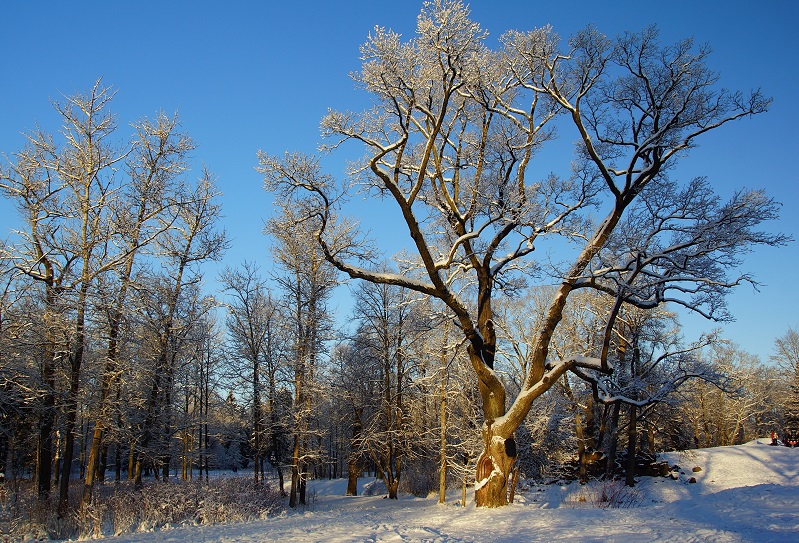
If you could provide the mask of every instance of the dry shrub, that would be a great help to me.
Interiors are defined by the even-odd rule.
[[[79,507],[82,483],[78,482],[73,485],[70,494],[70,512],[65,518],[57,519],[57,503],[55,496],[43,503],[35,498],[33,484],[15,496],[15,512],[10,535],[16,537],[64,539],[78,537],[83,539],[155,530],[181,525],[202,525],[248,521],[264,518],[283,509],[282,498],[276,486],[262,483],[255,484],[251,479],[235,478],[213,478],[209,482],[172,480],[168,482],[149,482],[138,490],[129,482],[97,486],[91,504]]]
[[[157,482],[146,485],[139,491],[132,492],[128,489],[116,492],[101,504],[111,515],[107,515],[115,535],[131,532],[144,531],[185,524],[204,525],[248,521],[263,518],[282,509],[282,498],[277,488],[265,483],[255,483],[249,479],[237,478],[219,478],[208,481],[191,481]]]
[[[576,491],[568,495],[564,500],[564,504],[573,507],[602,508],[629,508],[639,506],[645,498],[638,488],[626,486],[621,480],[605,480],[603,481],[595,481],[585,485],[581,485]]]

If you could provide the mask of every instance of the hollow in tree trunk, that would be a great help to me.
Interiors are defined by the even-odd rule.
[[[492,433],[490,425],[486,425],[483,430],[484,450],[478,459],[476,473],[475,500],[478,507],[496,507],[508,505],[508,493],[517,454],[515,440],[512,435],[506,438]]]

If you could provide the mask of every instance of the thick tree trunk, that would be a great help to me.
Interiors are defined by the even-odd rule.
[[[48,392],[44,402],[45,405],[39,426],[39,436],[37,450],[37,468],[36,477],[38,496],[40,500],[45,500],[50,496],[52,473],[52,467],[54,450],[53,443],[53,432],[55,424],[54,403],[53,395]]]
[[[291,485],[289,499],[289,505],[292,509],[298,505],[299,468],[299,435],[295,433],[294,440],[294,444],[292,458],[292,464]]]
[[[507,435],[497,434],[492,426],[495,420],[505,415],[505,387],[493,372],[493,341],[484,353],[478,355],[470,345],[469,352],[474,367],[482,367],[483,361],[487,359],[491,361],[491,373],[480,372],[479,389],[483,403],[482,407],[484,418],[482,434],[484,449],[477,461],[475,484],[475,502],[478,507],[500,507],[508,504],[508,487],[517,454],[513,430]],[[493,333],[493,328],[488,328],[484,338]]]
[[[356,463],[350,462],[348,465],[348,481],[345,496],[357,496],[358,467]]]
[[[352,438],[350,444],[350,448],[348,462],[348,483],[346,493],[347,496],[357,496],[357,482],[360,471],[359,452],[358,447],[361,436],[362,429],[361,420],[361,412],[354,408],[353,414]]]
[[[478,460],[476,474],[475,499],[478,507],[496,507],[508,505],[508,491],[516,456],[516,444],[512,435],[506,438],[492,434],[489,426],[483,430],[484,444],[484,450]]]

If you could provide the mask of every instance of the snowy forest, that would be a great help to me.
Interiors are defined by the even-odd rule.
[[[331,110],[321,121],[323,142],[318,155],[253,149],[253,161],[275,210],[263,209],[265,244],[237,266],[219,264],[229,246],[213,165],[202,163],[202,145],[184,131],[176,114],[119,120],[114,109],[115,88],[102,78],[52,104],[55,130],[40,128],[25,134],[18,149],[1,149],[0,191],[18,212],[0,247],[0,457],[3,513],[0,522],[14,536],[36,528],[51,538],[102,535],[102,515],[141,507],[136,521],[119,519],[111,534],[125,532],[168,502],[175,508],[190,495],[216,495],[217,508],[183,512],[202,524],[257,517],[313,503],[309,480],[346,479],[346,494],[357,495],[359,477],[383,481],[387,497],[435,495],[442,504],[455,488],[461,503],[493,508],[512,504],[519,480],[617,480],[632,488],[642,475],[665,475],[656,453],[742,444],[773,435],[776,443],[795,444],[799,433],[799,328],[775,329],[773,357],[764,361],[720,333],[698,335],[680,324],[688,311],[719,322],[731,319],[724,302],[728,290],[757,281],[738,269],[754,246],[782,247],[793,240],[778,231],[780,205],[763,191],[741,189],[725,200],[717,196],[711,179],[676,176],[680,158],[707,134],[767,112],[771,100],[757,90],[747,94],[724,89],[707,50],[688,39],[671,44],[653,27],[609,38],[593,27],[561,40],[550,27],[504,34],[496,51],[484,44],[485,32],[459,0],[438,0],[424,5],[412,39],[377,27],[362,47],[362,69],[352,77],[372,105],[361,112]],[[365,232],[347,206],[354,197],[386,206],[401,217],[402,252],[387,255],[379,232]],[[539,168],[536,160],[560,139],[575,144],[566,162]],[[340,153],[348,158],[346,177],[333,176],[321,164]],[[351,312],[338,313],[332,299],[341,291],[352,297]],[[236,480],[214,478],[222,470]]]

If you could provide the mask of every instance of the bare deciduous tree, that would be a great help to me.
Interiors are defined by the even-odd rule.
[[[799,332],[794,328],[789,327],[788,331],[782,336],[775,340],[775,352],[771,359],[777,362],[784,373],[788,388],[787,395],[784,401],[784,425],[782,433],[782,438],[785,443],[795,446],[799,443]]]
[[[199,315],[191,312],[192,306],[200,298],[197,288],[202,276],[196,267],[201,262],[220,259],[228,244],[225,232],[216,228],[222,210],[216,200],[219,195],[211,173],[205,170],[194,186],[185,191],[177,205],[177,219],[171,226],[168,236],[159,239],[160,250],[166,262],[166,274],[162,277],[153,279],[146,294],[150,301],[146,309],[153,339],[152,357],[144,417],[140,424],[140,432],[135,470],[136,485],[141,485],[141,472],[145,455],[157,436],[157,426],[164,421],[162,410],[170,408],[172,387],[175,374],[175,362],[178,351],[175,344],[190,328],[190,319]],[[162,464],[164,475],[168,476],[168,464]]]
[[[263,461],[271,448],[272,437],[271,424],[267,424],[266,416],[274,416],[276,396],[276,376],[278,361],[281,322],[278,306],[264,281],[253,264],[245,262],[240,269],[226,269],[221,276],[221,283],[227,294],[229,348],[232,357],[244,361],[244,365],[234,363],[232,369],[247,386],[246,396],[251,404],[252,415],[253,465],[255,482],[263,479]],[[261,399],[264,388],[267,392],[266,399]]]
[[[285,297],[286,317],[290,347],[290,358],[293,399],[292,422],[292,478],[289,502],[290,507],[306,504],[306,494],[308,471],[313,460],[318,459],[319,451],[314,449],[312,424],[316,405],[319,400],[316,386],[319,375],[320,357],[329,334],[330,318],[327,308],[327,302],[336,283],[334,271],[313,241],[313,233],[309,228],[309,224],[301,222],[301,211],[283,205],[281,215],[268,221],[266,230],[275,240],[273,255],[280,270],[276,275],[277,282]]]
[[[609,39],[590,26],[562,43],[550,27],[504,34],[496,51],[485,46],[485,31],[469,18],[469,11],[459,0],[436,0],[425,4],[419,17],[416,38],[406,41],[392,31],[377,27],[362,47],[363,66],[354,79],[371,94],[375,106],[361,114],[331,111],[321,123],[331,151],[350,139],[364,145],[368,157],[352,171],[354,180],[391,202],[401,213],[423,277],[369,271],[357,261],[365,249],[353,230],[329,232],[350,185],[324,174],[316,158],[291,153],[281,157],[259,153],[259,166],[268,188],[303,209],[304,219],[314,221],[317,242],[330,262],[351,277],[377,283],[398,285],[441,300],[452,312],[468,344],[471,363],[482,398],[484,451],[477,464],[476,502],[483,507],[507,504],[509,479],[517,453],[513,435],[537,398],[569,370],[611,372],[606,355],[553,357],[549,348],[571,293],[593,287],[620,301],[648,308],[670,300],[712,317],[719,316],[722,291],[750,278],[731,276],[728,265],[754,244],[780,245],[786,238],[758,231],[760,222],[777,217],[777,204],[759,191],[744,191],[722,204],[701,181],[675,191],[666,174],[699,137],[734,120],[765,112],[770,101],[758,91],[745,95],[717,88],[717,74],[705,65],[709,50],[688,40],[662,46],[655,27]],[[532,252],[552,238],[564,238],[575,246],[568,263],[555,269],[555,289],[542,320],[522,388],[512,400],[494,367],[497,347],[493,304],[496,294],[516,288],[533,268]],[[543,175],[533,167],[536,151],[554,135],[553,120],[576,136],[575,154],[559,174]],[[646,216],[645,231],[629,238],[625,223]],[[612,311],[606,325],[611,329],[615,315]]]
[[[407,390],[410,382],[410,372],[413,361],[409,359],[410,344],[416,340],[418,320],[414,318],[412,302],[408,292],[398,287],[384,284],[363,283],[355,291],[355,317],[360,325],[353,341],[353,346],[366,361],[372,372],[368,377],[374,381],[373,411],[365,418],[359,441],[362,448],[371,456],[381,478],[386,484],[389,498],[396,499],[403,468],[409,454]]]
[[[53,104],[63,123],[59,140],[41,130],[28,135],[28,147],[16,155],[17,160],[3,177],[3,187],[16,201],[27,220],[28,228],[20,244],[12,249],[15,268],[45,285],[46,306],[51,314],[59,305],[58,312],[69,314],[71,328],[63,354],[68,366],[68,388],[63,408],[65,425],[63,459],[59,488],[59,516],[66,513],[69,481],[74,453],[75,430],[81,382],[81,374],[87,342],[87,314],[96,279],[117,266],[124,254],[113,251],[113,240],[118,236],[113,219],[118,203],[119,182],[114,173],[117,164],[125,158],[127,151],[119,148],[110,139],[117,127],[115,118],[108,109],[115,93],[98,80],[89,92],[75,94]],[[52,420],[42,422],[42,446],[40,450],[40,495],[46,495],[49,487],[48,442],[51,438],[43,435],[52,432]],[[53,388],[53,368],[49,364],[42,369],[47,396]],[[63,356],[53,352],[54,358]],[[47,398],[45,404],[53,403]]]
[[[91,496],[94,483],[100,467],[100,452],[103,445],[103,432],[109,413],[109,394],[113,388],[118,388],[120,335],[127,302],[128,291],[132,288],[136,259],[146,246],[171,227],[176,213],[176,196],[179,186],[177,177],[187,169],[187,155],[195,146],[189,137],[179,131],[178,118],[169,118],[162,114],[154,120],[145,119],[134,125],[136,129],[132,150],[125,161],[128,178],[121,205],[117,207],[113,218],[123,251],[122,257],[115,268],[115,279],[105,282],[109,291],[106,295],[110,300],[104,303],[108,329],[108,347],[101,380],[99,404],[87,466],[82,501],[87,502]]]

